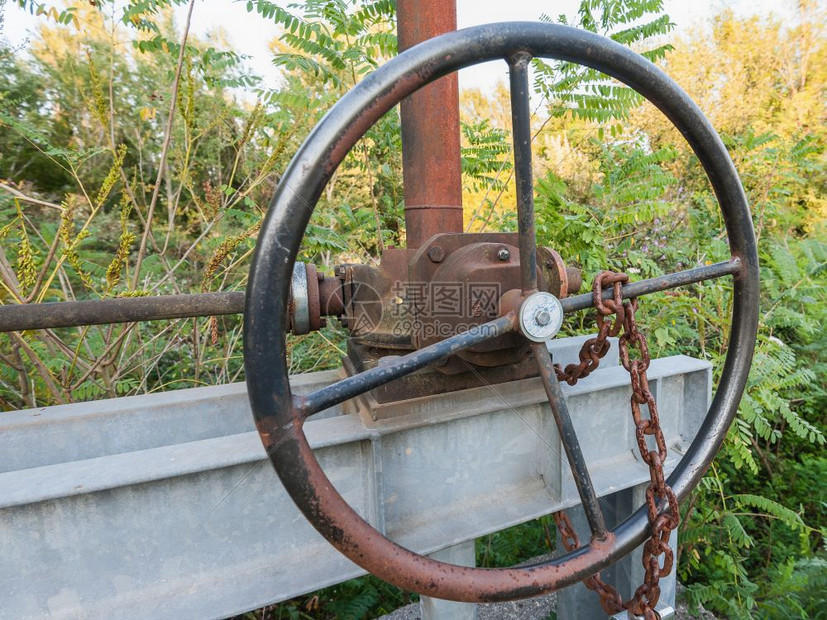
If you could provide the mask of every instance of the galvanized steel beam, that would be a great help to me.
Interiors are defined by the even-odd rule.
[[[16,618],[53,616],[94,618],[125,614],[132,618],[224,617],[351,578],[363,572],[324,541],[299,513],[268,466],[250,419],[245,387],[238,384],[3,414],[0,434],[0,574],[4,613]],[[353,507],[379,529],[409,548],[426,554],[574,504],[579,500],[540,381],[535,379],[442,395],[386,405],[397,413],[376,421],[355,411],[352,402],[305,421],[305,430],[327,474]],[[574,387],[563,387],[577,434],[584,439],[583,452],[599,496],[645,481],[649,474],[633,455],[634,438],[625,408],[629,392],[628,374],[619,366],[602,368]],[[710,392],[711,371],[708,363],[681,356],[654,361],[649,372],[663,416],[673,467],[703,419]],[[312,391],[336,378],[333,372],[293,377],[295,393]],[[572,361],[581,341],[555,340],[555,361]]]

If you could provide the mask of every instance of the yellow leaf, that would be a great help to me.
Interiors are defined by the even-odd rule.
[[[140,111],[140,116],[143,121],[151,120],[155,118],[156,112],[156,107],[148,107],[144,106]]]

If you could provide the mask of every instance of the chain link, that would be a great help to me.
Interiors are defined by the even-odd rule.
[[[617,336],[623,326],[625,311],[622,300],[622,284],[629,279],[623,274],[614,274],[610,272],[602,272],[594,281],[592,290],[598,315],[597,319],[598,333],[596,337],[588,339],[583,345],[579,353],[579,363],[567,365],[564,369],[559,363],[554,365],[555,370],[558,380],[573,385],[580,379],[584,378],[599,367],[599,362],[607,353],[610,347],[608,338]],[[610,284],[613,288],[613,299],[603,301],[601,297],[603,288]],[[606,319],[612,314],[616,314],[613,322]]]
[[[621,288],[628,280],[627,274],[604,271],[595,278],[592,289],[594,306],[598,313],[597,319],[598,335],[586,341],[580,351],[580,363],[566,366],[554,365],[558,379],[572,385],[595,370],[609,349],[608,337],[619,335],[619,357],[624,368],[629,372],[632,389],[630,402],[638,449],[650,472],[650,482],[646,490],[646,504],[651,533],[643,548],[644,580],[629,601],[624,602],[616,589],[603,581],[598,572],[584,580],[584,585],[598,594],[603,608],[610,615],[626,610],[631,614],[650,620],[661,618],[655,609],[660,596],[659,578],[668,576],[672,571],[674,559],[669,540],[671,533],[679,525],[679,510],[676,496],[665,480],[663,465],[667,456],[666,443],[661,429],[657,405],[650,390],[646,373],[651,361],[646,339],[636,326],[637,299],[623,301]],[[554,516],[565,549],[570,552],[580,547],[580,541],[566,514],[561,511]],[[607,300],[602,299],[603,289],[612,287],[612,298]],[[655,449],[650,449],[647,436],[653,437]],[[658,506],[663,501],[667,502],[665,510],[661,513]],[[646,405],[649,418],[644,418],[642,405]],[[636,348],[639,357],[632,358],[631,352]],[[607,318],[614,314],[613,322]]]

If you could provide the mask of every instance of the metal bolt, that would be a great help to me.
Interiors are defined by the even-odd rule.
[[[544,342],[552,338],[559,330],[562,323],[563,315],[562,307],[558,299],[550,293],[539,291],[528,296],[521,304],[519,308],[519,329],[526,338],[534,342]]]
[[[510,251],[506,248],[504,247],[499,249],[497,256],[498,256],[499,260],[504,261],[508,261],[510,258]]]
[[[443,248],[439,245],[435,245],[428,249],[427,254],[431,261],[437,263],[441,262],[445,257],[445,252]]]

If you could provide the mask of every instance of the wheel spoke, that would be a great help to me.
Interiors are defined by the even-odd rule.
[[[742,263],[738,258],[729,260],[702,267],[682,271],[654,278],[633,282],[622,287],[622,298],[628,298],[637,297],[674,288],[738,273],[742,268]],[[593,297],[591,293],[579,295],[560,299],[564,312],[568,313],[593,307]],[[612,289],[603,290],[602,299],[607,300],[612,298]]]
[[[533,192],[533,176],[532,165],[529,88],[528,67],[531,56],[523,52],[515,55],[509,59],[510,88],[516,188],[518,219],[521,284],[524,293],[528,294],[537,290],[537,260]]]
[[[554,417],[558,430],[588,522],[594,538],[602,540],[606,538],[606,525],[582,452],[561,388],[553,367],[552,360],[545,343],[534,343],[532,347],[539,369],[540,374]]]
[[[508,315],[486,323],[475,326],[466,331],[429,346],[400,357],[391,364],[376,367],[345,379],[306,395],[294,397],[294,405],[304,418],[366,392],[398,378],[402,377],[441,359],[473,346],[514,330],[514,316]]]

